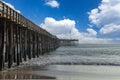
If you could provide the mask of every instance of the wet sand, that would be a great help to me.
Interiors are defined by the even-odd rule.
[[[52,79],[53,80],[57,78],[55,77],[42,75],[33,73],[35,68],[37,70],[39,70],[37,71],[41,70],[40,66],[41,67],[40,65],[39,68],[37,68],[38,66],[25,67],[21,66],[23,67],[18,67],[7,70],[1,71],[0,74],[0,80],[4,80],[3,79],[7,80],[12,79],[10,80],[17,79],[21,80],[26,79],[24,80],[29,79],[36,79],[34,80],[39,79],[37,80],[42,79]]]
[[[55,79],[55,77],[46,76],[42,76],[33,74],[26,72],[18,72],[20,71],[16,72],[11,71],[9,72],[1,72],[0,75],[0,79]]]
[[[10,70],[5,71],[0,73],[0,79],[44,79],[61,80],[120,80],[120,66],[101,66],[95,65],[97,66],[93,65],[50,65],[46,66],[32,66],[24,67],[20,67]]]

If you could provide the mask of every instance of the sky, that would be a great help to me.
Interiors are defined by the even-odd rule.
[[[120,0],[3,0],[4,4],[5,3],[27,18],[29,19],[39,26],[51,33],[51,34],[55,35],[59,38],[75,39],[79,39],[79,42],[82,43],[96,43],[100,44],[109,43],[120,43],[120,7]]]

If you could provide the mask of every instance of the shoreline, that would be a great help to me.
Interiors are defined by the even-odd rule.
[[[119,80],[120,78],[120,67],[118,66],[107,66],[99,65],[101,66],[95,65],[47,65],[45,66],[27,66],[19,67],[6,71],[8,70],[1,72],[0,73],[0,79],[51,79],[55,80],[53,79],[62,80],[107,80],[105,79],[110,80]],[[117,77],[118,79],[115,78]]]

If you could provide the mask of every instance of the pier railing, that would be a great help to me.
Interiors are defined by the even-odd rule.
[[[6,68],[9,68],[15,65],[19,65],[22,62],[32,58],[39,57],[41,55],[45,54],[45,53],[55,49],[59,46],[59,39],[55,36],[51,34],[45,30],[41,28],[35,24],[34,23],[23,16],[15,10],[11,8],[7,5],[1,1],[0,2],[0,70],[2,70]]]
[[[21,26],[26,27],[31,30],[37,31],[41,33],[45,34],[49,36],[54,36],[50,34],[46,31],[42,29],[35,24],[31,21],[26,18],[15,10],[10,7],[1,1],[0,2],[0,17],[4,17],[11,20],[12,21],[17,23],[18,24],[23,25]]]

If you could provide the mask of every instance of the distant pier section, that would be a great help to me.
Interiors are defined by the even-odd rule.
[[[79,41],[78,39],[59,39],[60,41],[60,46],[74,46],[78,45]]]

